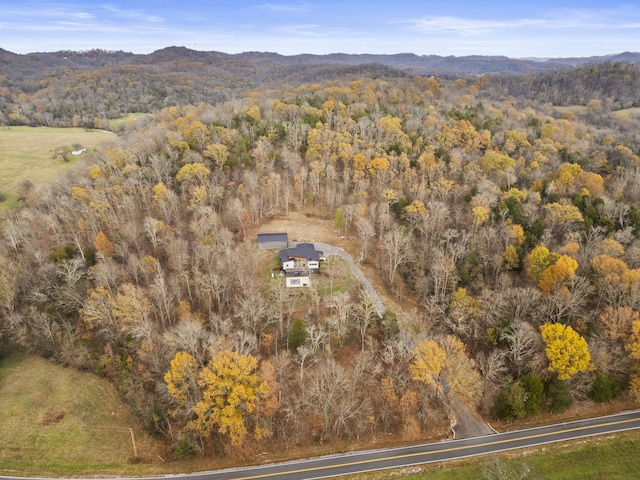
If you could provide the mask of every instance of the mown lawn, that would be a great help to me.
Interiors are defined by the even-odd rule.
[[[63,149],[73,149],[73,145],[78,145],[90,151],[103,142],[116,138],[114,133],[95,130],[87,131],[81,128],[62,128],[28,127],[18,127],[0,128],[0,191],[7,199],[0,205],[9,206],[15,206],[18,188],[23,181],[27,180],[35,184],[54,180],[62,172],[87,155],[72,156],[68,155],[69,161],[65,161],[55,154]]]

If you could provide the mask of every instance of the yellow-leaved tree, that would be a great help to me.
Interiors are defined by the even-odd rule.
[[[482,388],[482,378],[476,366],[475,361],[468,356],[464,343],[454,335],[447,335],[438,342],[444,352],[446,360],[442,370],[441,375],[450,395],[455,396],[466,404],[473,405],[479,401]]]
[[[446,358],[445,352],[434,340],[426,339],[417,345],[413,352],[413,358],[410,365],[410,372],[412,379],[422,382],[428,385],[432,385],[437,388],[436,379],[445,364]]]
[[[625,346],[630,358],[635,361],[629,383],[629,389],[636,401],[640,401],[640,320],[634,320],[631,324],[631,331],[626,341]]]
[[[196,359],[186,352],[177,352],[174,358],[170,363],[170,370],[165,374],[164,379],[169,393],[176,404],[177,408],[172,411],[175,416],[183,416],[187,417],[192,413],[195,406],[202,396],[198,382],[200,367]]]
[[[195,162],[184,165],[177,173],[175,177],[178,182],[185,183],[200,183],[204,182],[211,172],[204,164]]]
[[[570,326],[557,323],[549,323],[541,326],[540,329],[543,340],[545,344],[545,352],[550,364],[548,368],[551,372],[556,372],[559,380],[567,380],[577,373],[587,370],[589,368],[591,359],[586,340]]]
[[[188,425],[203,436],[210,435],[214,429],[224,435],[228,435],[233,446],[242,446],[247,435],[251,429],[257,441],[270,434],[263,428],[257,428],[252,416],[260,403],[265,401],[270,395],[269,385],[257,372],[258,362],[255,357],[226,350],[214,355],[206,368],[201,371],[198,382],[202,390],[202,400],[198,402],[194,409],[196,418]]]

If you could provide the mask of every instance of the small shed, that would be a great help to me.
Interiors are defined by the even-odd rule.
[[[259,249],[284,249],[288,248],[288,233],[264,233],[257,235],[257,244]]]

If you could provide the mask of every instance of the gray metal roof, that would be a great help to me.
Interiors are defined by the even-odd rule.
[[[313,243],[299,243],[294,247],[282,250],[279,253],[280,258],[283,262],[288,260],[292,258],[304,258],[308,260],[315,261],[319,261],[321,256],[323,256],[323,252],[316,250]]]
[[[257,239],[258,243],[271,242],[288,242],[288,233],[263,233],[257,235]]]

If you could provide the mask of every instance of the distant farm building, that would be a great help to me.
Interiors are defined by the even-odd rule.
[[[259,249],[284,249],[288,248],[288,233],[265,233],[263,234],[258,234],[257,239],[257,244]]]

